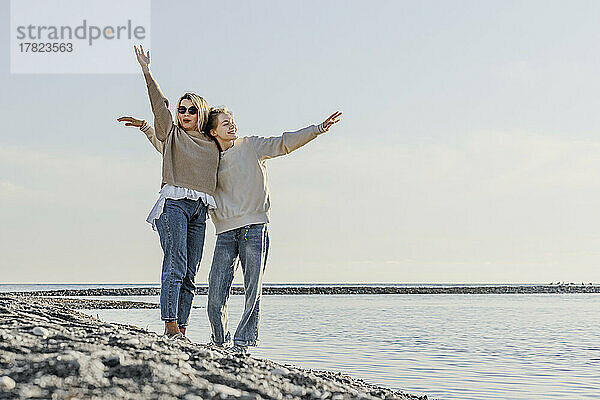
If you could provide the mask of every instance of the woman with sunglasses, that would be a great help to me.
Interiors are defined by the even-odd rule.
[[[135,53],[145,78],[154,119],[155,135],[155,146],[162,154],[162,182],[159,198],[150,213],[147,220],[158,233],[164,254],[162,266],[160,304],[161,318],[165,323],[165,335],[171,338],[184,338],[195,292],[195,276],[202,256],[208,208],[216,208],[215,195],[220,148],[217,141],[203,132],[208,118],[209,108],[205,100],[197,94],[185,93],[177,102],[177,122],[175,123],[168,108],[168,101],[164,96],[149,69],[150,53],[141,48],[134,47]],[[117,121],[128,121],[126,116]]]
[[[222,149],[218,178],[218,183],[215,197],[218,207],[209,211],[216,230],[217,238],[209,278],[209,289],[207,310],[212,329],[211,342],[218,347],[230,347],[231,352],[247,354],[249,346],[257,346],[259,334],[260,304],[263,277],[269,250],[269,238],[267,226],[270,212],[270,204],[266,165],[268,159],[285,155],[303,146],[328,130],[340,120],[341,112],[334,113],[319,125],[312,125],[294,132],[287,132],[275,137],[237,136],[237,128],[232,113],[225,108],[211,109],[206,128],[209,134],[217,139]],[[239,324],[232,338],[228,328],[227,306],[234,273],[239,260],[243,271],[245,295],[245,307]],[[126,126],[139,127],[158,151],[162,151],[153,129],[145,121],[126,116]]]

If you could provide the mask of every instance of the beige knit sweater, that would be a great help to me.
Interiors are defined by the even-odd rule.
[[[214,197],[217,205],[216,209],[208,210],[215,226],[217,234],[252,224],[268,223],[270,212],[270,200],[266,165],[265,160],[287,154],[299,148],[315,138],[324,131],[322,124],[310,126],[294,132],[287,132],[275,137],[260,137],[256,136],[242,137],[236,139],[233,146],[222,153],[221,159],[218,170],[218,183]],[[141,128],[155,148],[160,152],[160,142],[156,141],[153,128],[146,123]]]
[[[145,75],[151,105],[154,116],[155,136],[162,144],[163,163],[162,168],[162,185],[167,184],[199,191],[214,196],[217,182],[217,172],[219,161],[219,151],[215,142],[203,133],[195,131],[186,131],[179,127],[173,121],[172,115],[168,108],[168,102],[150,73],[146,73]]]

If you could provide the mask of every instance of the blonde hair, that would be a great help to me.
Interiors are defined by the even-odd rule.
[[[182,100],[186,99],[191,101],[192,103],[198,110],[197,127],[196,127],[199,132],[204,132],[209,115],[209,111],[210,109],[207,102],[200,96],[196,94],[191,92],[187,92],[180,98],[177,104],[177,110],[180,105]],[[179,121],[179,117],[177,117],[177,125],[183,129]]]

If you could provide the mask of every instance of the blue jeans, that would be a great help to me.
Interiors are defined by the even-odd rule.
[[[255,224],[221,233],[217,238],[212,264],[209,276],[209,286],[207,311],[212,330],[212,341],[216,344],[221,345],[232,340],[228,328],[227,304],[238,258],[243,271],[245,294],[245,308],[233,340],[234,344],[246,346],[255,346],[258,341],[258,334],[260,314],[260,302],[262,287],[262,280],[268,256],[269,240],[266,224]]]
[[[195,276],[202,256],[205,234],[207,207],[201,200],[179,199],[167,199],[164,206],[163,212],[157,221],[156,225],[164,255],[162,267],[160,303],[161,313],[161,320],[168,322],[177,322],[179,327],[187,327],[195,290]]]

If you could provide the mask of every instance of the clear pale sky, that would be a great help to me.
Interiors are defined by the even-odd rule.
[[[275,135],[319,122],[338,109],[344,113],[341,123],[297,152],[268,162],[272,203],[271,252],[265,282],[600,282],[600,98],[599,1],[313,1],[296,2],[152,2],[152,71],[172,103],[186,90],[196,91],[212,105],[226,105],[235,112],[241,134]],[[8,28],[0,37],[0,52],[5,55],[0,64],[0,251],[3,282],[159,282],[162,255],[157,235],[145,221],[160,188],[160,158],[139,130],[121,127],[115,120],[122,114],[152,119],[142,74],[10,75]],[[196,282],[205,284],[216,236],[209,220],[204,255]],[[9,22],[9,1],[0,2],[0,20]]]

